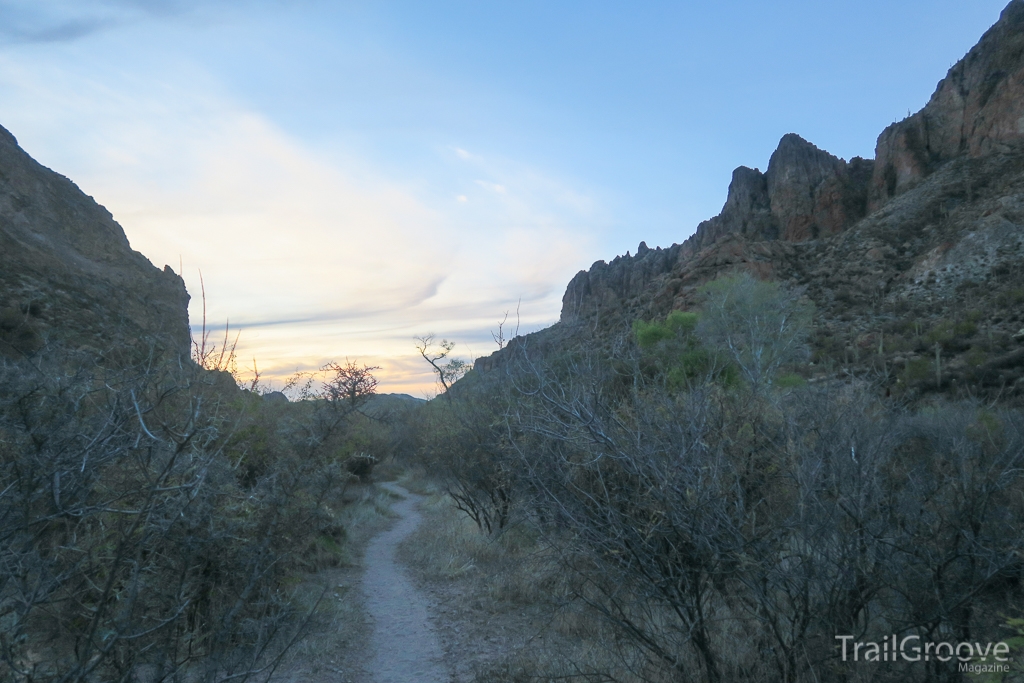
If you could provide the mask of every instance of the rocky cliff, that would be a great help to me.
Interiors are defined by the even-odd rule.
[[[870,204],[873,209],[878,209],[893,197],[915,186],[945,163],[960,156],[976,158],[1017,149],[1024,134],[1024,4],[1015,0],[1004,9],[999,20],[967,55],[951,68],[923,109],[901,122],[891,125],[879,136],[876,147],[876,166],[872,177]]]
[[[867,198],[873,162],[858,158],[847,162],[819,149],[796,134],[786,134],[770,158],[766,173],[740,166],[734,171],[725,205],[719,215],[698,225],[695,233],[685,244],[684,253],[691,255],[728,235],[740,235],[753,239],[779,239],[798,241],[836,234],[863,217],[867,209]]]
[[[86,353],[94,357],[120,356],[129,349],[188,357],[190,342],[187,313],[188,296],[182,280],[167,267],[161,271],[130,246],[124,232],[109,213],[66,178],[36,163],[18,144],[14,136],[0,126],[0,356],[21,358],[54,350]]]
[[[749,255],[755,258],[788,249],[780,243],[801,241],[836,235],[866,215],[873,162],[859,158],[847,162],[819,149],[796,134],[785,135],[770,160],[766,172],[741,166],[734,171],[726,202],[719,215],[699,224],[693,236],[680,245],[652,250],[641,242],[635,257],[617,257],[610,264],[600,261],[574,277],[564,294],[561,321],[567,322],[596,313],[599,308],[611,313],[625,301],[637,299],[659,278],[702,280],[709,270],[736,262],[747,243],[764,242]],[[755,267],[763,276],[771,276],[770,270]]]
[[[736,168],[722,213],[700,224],[690,239],[665,249],[650,249],[642,241],[636,253],[597,263],[573,277],[564,295],[560,324],[516,342],[543,349],[577,334],[613,335],[626,332],[634,319],[656,317],[697,304],[697,287],[723,273],[741,269],[802,288],[817,306],[816,363],[845,366],[847,372],[876,372],[888,383],[910,382],[908,372],[938,346],[947,372],[936,379],[938,388],[973,391],[979,387],[1024,395],[1024,284],[1016,274],[1024,272],[1024,0],[1013,0],[977,45],[953,67],[922,111],[887,128],[878,138],[875,160],[838,159],[794,134],[784,135],[765,170]],[[484,371],[501,364],[502,353],[476,363]]]

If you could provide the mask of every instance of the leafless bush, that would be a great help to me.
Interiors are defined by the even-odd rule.
[[[935,641],[995,637],[996,607],[1019,599],[1024,545],[1024,420],[1019,414],[990,412],[971,405],[948,406],[915,416],[880,402],[864,390],[773,392],[726,389],[711,383],[678,394],[638,379],[628,395],[609,390],[608,370],[584,354],[558,369],[521,362],[517,382],[522,397],[510,415],[524,475],[535,492],[549,539],[560,547],[564,565],[582,579],[577,596],[618,630],[627,649],[645,651],[649,668],[636,671],[641,680],[768,680],[789,681],[858,680],[858,673],[837,662],[835,635],[849,634],[862,641],[877,641],[892,633]],[[870,675],[903,680],[956,677],[955,666],[933,660],[926,664],[895,663]]]
[[[348,360],[344,365],[334,362],[327,363],[316,372],[298,373],[291,378],[285,388],[285,393],[292,393],[297,401],[304,402],[313,408],[314,419],[308,423],[310,444],[317,448],[330,439],[349,416],[360,410],[375,393],[378,382],[373,373],[378,367],[361,366]]]
[[[808,355],[807,338],[813,304],[777,283],[758,281],[746,272],[738,275],[720,278],[705,285],[701,317],[697,329],[699,336],[712,346],[721,350],[733,361],[750,388],[755,390],[772,380],[782,366],[802,360]]]
[[[503,439],[505,431],[502,424],[502,414],[497,396],[467,392],[464,396],[432,403],[422,411],[423,433],[420,443],[420,457],[432,476],[444,482],[445,488],[456,504],[484,533],[497,533],[509,524],[513,511],[515,478],[512,469],[514,465]],[[459,389],[470,387],[468,382]]]
[[[320,534],[343,533],[324,511],[324,500],[347,473],[285,454],[246,486],[240,485],[237,469],[245,454],[234,437],[244,417],[233,384],[229,394],[202,368],[143,365],[108,372],[95,368],[68,376],[28,365],[9,363],[0,368],[0,648],[0,679],[16,681],[113,681],[240,680],[270,672],[301,626],[284,587],[288,575],[302,566],[302,549]],[[60,367],[87,366],[61,358]]]

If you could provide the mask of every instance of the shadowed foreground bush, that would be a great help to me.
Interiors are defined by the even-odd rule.
[[[852,635],[859,643],[915,635],[923,642],[998,642],[1005,617],[1020,614],[1024,572],[1024,415],[967,404],[936,406],[912,412],[876,399],[868,388],[723,387],[711,381],[676,392],[666,383],[637,381],[626,395],[606,391],[596,363],[559,371],[523,364],[518,382],[523,392],[508,414],[525,488],[533,492],[534,519],[568,571],[578,576],[576,597],[619,634],[610,644],[627,660],[642,652],[645,660],[626,680],[763,681],[960,680],[956,662],[888,662],[884,666],[840,661],[836,635]]]
[[[68,376],[8,362],[0,372],[0,681],[191,681],[242,680],[273,669],[302,626],[287,589],[297,572],[315,568],[324,552],[345,539],[332,507],[352,476],[339,464],[302,456],[324,440],[313,424],[261,432],[253,427],[254,416],[262,410],[259,396],[240,392],[198,367],[163,369],[144,366],[109,372],[97,369]]]

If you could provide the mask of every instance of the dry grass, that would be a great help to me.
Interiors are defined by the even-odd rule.
[[[323,675],[325,681],[349,681],[352,676],[339,679],[335,674],[350,674],[359,667],[362,654],[368,651],[369,643],[365,640],[368,628],[359,596],[355,586],[360,576],[357,569],[351,567],[323,571],[302,586],[304,602],[311,603],[320,600],[310,621],[305,637],[294,646],[289,654],[281,681],[309,682],[322,680],[316,676]]]
[[[374,485],[357,487],[354,499],[339,512],[339,520],[347,530],[347,551],[357,550],[360,554],[369,538],[382,530],[395,515],[389,507],[395,496],[386,490]]]
[[[604,672],[616,672],[616,680],[630,681],[628,670],[634,665],[609,647],[610,635],[601,620],[572,598],[574,577],[563,569],[554,550],[546,546],[526,523],[517,524],[494,536],[484,535],[466,515],[455,508],[453,501],[434,483],[420,479],[414,471],[400,479],[401,485],[428,497],[421,508],[425,519],[419,531],[399,547],[400,560],[416,569],[427,584],[435,586],[447,608],[445,616],[453,620],[446,632],[447,647],[455,659],[471,659],[457,679],[486,683],[509,683],[566,680],[598,681],[611,680]]]
[[[442,486],[428,475],[427,471],[423,466],[418,465],[405,468],[394,476],[398,484],[410,491],[417,494],[427,496],[433,496],[441,494],[443,490]]]
[[[421,483],[417,486],[415,480],[404,476],[399,482],[408,489],[427,497],[421,509],[425,519],[420,532],[414,535],[400,546],[399,550],[401,559],[419,570],[429,579],[433,580],[454,578],[475,570],[480,563],[495,559],[499,555],[491,540],[481,535],[471,521],[454,509],[449,498],[437,489],[436,485]]]

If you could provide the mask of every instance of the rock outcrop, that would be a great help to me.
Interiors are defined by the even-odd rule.
[[[760,261],[765,252],[780,251],[775,247],[746,248],[748,243],[771,242],[796,242],[838,234],[865,216],[873,162],[857,158],[847,162],[821,150],[796,134],[786,134],[771,158],[766,172],[741,166],[734,171],[726,202],[719,215],[700,224],[694,235],[683,243],[664,249],[650,249],[642,242],[635,256],[616,257],[611,263],[595,262],[589,271],[580,271],[569,284],[563,299],[561,320],[565,322],[600,309],[611,315],[626,302],[638,300],[656,279],[676,280],[681,290],[715,269],[754,259]],[[766,276],[771,274],[763,265],[758,272]]]
[[[879,136],[876,147],[876,163],[871,185],[870,208],[876,210],[893,197],[913,187],[944,163],[962,155],[978,157],[1019,147],[1024,139],[1024,3],[1014,0],[1004,9],[999,20],[964,57],[951,68],[923,109],[902,121],[891,125]]]
[[[856,157],[848,163],[816,147],[793,133],[783,137],[770,160],[766,177],[772,215],[779,225],[779,238],[790,241],[801,241],[835,234],[850,226],[865,215],[868,184],[871,162]]]
[[[776,270],[758,257],[767,251],[781,252],[785,249],[752,247],[751,243],[782,241],[796,243],[836,236],[918,184],[945,164],[962,157],[977,158],[1019,150],[1024,142],[1024,0],[1013,0],[978,44],[952,68],[922,111],[886,129],[878,138],[875,161],[855,158],[847,162],[820,149],[794,133],[783,136],[765,172],[740,166],[734,172],[722,213],[698,225],[694,234],[680,245],[599,263],[573,277],[563,299],[562,322],[600,309],[605,317],[613,317],[616,309],[652,296],[641,294],[657,280],[688,282],[714,276],[718,269],[745,264],[766,277]]]
[[[1016,347],[1024,341],[1024,290],[1018,274],[1024,271],[1024,0],[1012,0],[980,42],[952,68],[922,111],[886,129],[878,138],[875,160],[841,160],[792,133],[783,137],[764,171],[742,167],[735,169],[722,213],[700,224],[691,238],[667,248],[650,249],[642,242],[635,256],[621,256],[578,273],[566,288],[559,324],[509,344],[541,353],[585,335],[593,342],[629,331],[632,322],[699,305],[698,287],[722,274],[739,269],[801,288],[817,307],[816,352],[823,363],[853,372],[864,357],[861,370],[890,384],[933,382],[932,390],[1024,397],[1024,356]],[[942,384],[915,375],[934,358],[937,344],[943,356]],[[483,372],[502,364],[500,352],[476,365]]]
[[[756,239],[773,239],[778,236],[778,225],[771,212],[771,199],[768,192],[768,184],[766,176],[758,170],[741,166],[733,171],[726,202],[719,215],[699,224],[695,233],[687,242],[687,251],[693,253],[731,234],[750,236]]]
[[[121,355],[128,349],[187,357],[191,348],[187,312],[188,297],[182,279],[167,267],[161,271],[131,247],[122,228],[114,220],[110,213],[65,177],[42,166],[21,149],[13,135],[0,126],[0,355],[23,358],[48,349],[87,353],[95,357]]]
[[[866,215],[868,190],[872,172],[873,162],[859,158],[847,162],[822,150],[795,134],[784,135],[770,159],[766,173],[740,166],[733,173],[726,202],[720,215],[699,224],[694,235],[684,243],[684,251],[692,255],[728,235],[738,235],[757,240],[780,239],[798,241],[836,234]]]

